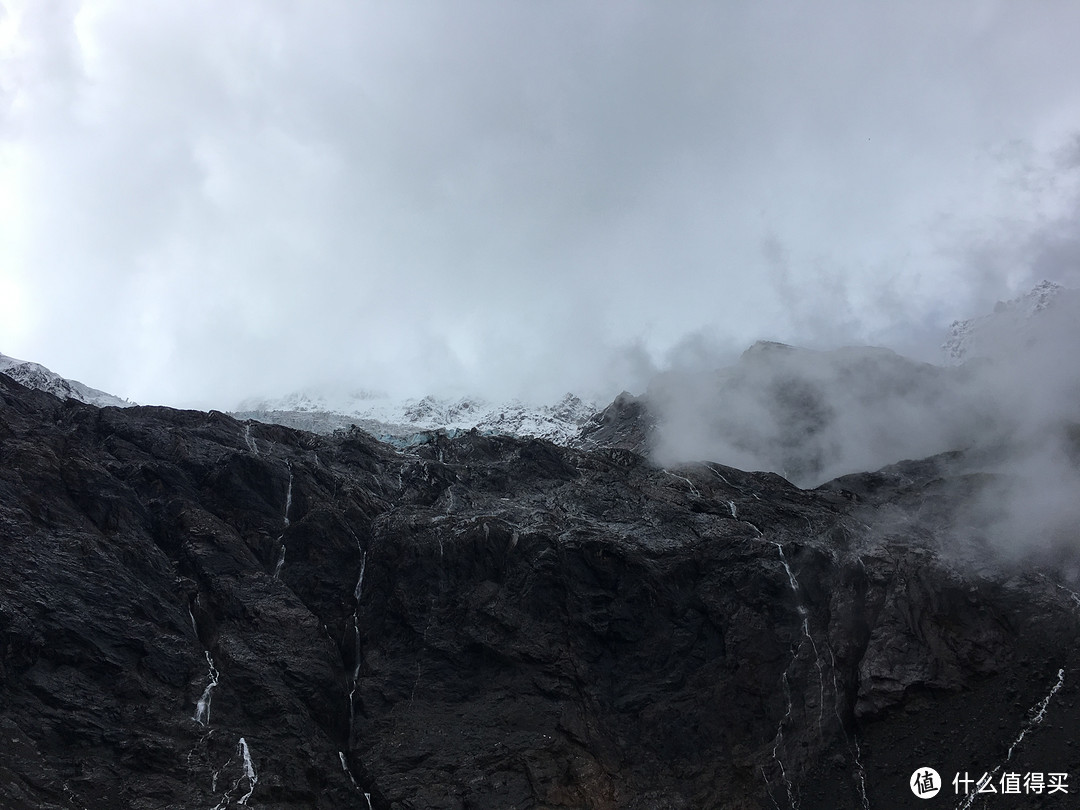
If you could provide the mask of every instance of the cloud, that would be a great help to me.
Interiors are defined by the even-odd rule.
[[[0,288],[19,298],[21,317],[0,322],[0,349],[141,401],[228,407],[238,398],[349,376],[361,387],[392,389],[474,388],[474,392],[630,388],[693,333],[743,347],[763,337],[822,346],[878,339],[915,344],[953,319],[1023,289],[1030,276],[1075,254],[1068,184],[1023,167],[1047,167],[1076,138],[1080,91],[1070,79],[1080,66],[1069,38],[1080,12],[1066,4],[1034,16],[1016,7],[963,1],[942,9],[855,3],[659,4],[377,3],[172,0],[151,5],[100,1],[9,3],[0,30],[0,207]]]
[[[904,458],[919,458],[969,444],[973,437],[967,429],[977,421],[959,372],[906,359],[886,349],[856,348],[828,351],[802,349],[774,343],[756,343],[734,365],[718,368],[713,360],[656,377],[647,395],[658,411],[659,427],[655,449],[658,462],[664,464],[711,459],[737,468],[776,471],[801,486],[811,486],[847,473],[877,468]]]
[[[817,486],[836,478],[942,454],[952,457],[940,481],[906,496],[923,529],[939,528],[946,551],[970,562],[970,556],[1010,560],[1037,558],[1057,565],[1077,548],[1076,527],[1080,517],[1080,371],[1073,359],[1080,355],[1080,291],[1042,286],[1031,294],[996,306],[994,312],[966,324],[960,343],[965,361],[961,366],[933,365],[907,359],[886,349],[862,347],[820,351],[759,342],[733,362],[699,342],[651,382],[646,401],[658,420],[653,440],[654,461],[666,466],[697,461],[713,461],[740,468],[778,472],[804,488]],[[889,522],[890,514],[873,511],[860,519]],[[929,517],[943,506],[944,521]]]

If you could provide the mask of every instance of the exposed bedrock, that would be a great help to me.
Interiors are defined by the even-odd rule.
[[[959,541],[952,515],[982,484],[938,458],[801,491],[779,476],[705,464],[663,470],[625,449],[570,450],[544,442],[472,435],[433,439],[402,454],[359,432],[321,436],[204,413],[154,408],[97,409],[25,389],[0,375],[0,805],[6,808],[325,807],[388,808],[845,808],[921,806],[906,785],[915,767],[929,765],[943,774],[1008,770],[1077,772],[1079,598],[1067,573],[1072,553],[1058,548],[1053,560],[1003,562],[969,534]]]

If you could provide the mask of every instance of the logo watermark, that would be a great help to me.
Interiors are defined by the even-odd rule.
[[[981,777],[972,779],[966,771],[953,776],[952,784],[957,795],[967,795],[971,793],[1032,794],[1041,794],[1068,793],[1068,774],[1060,772],[1005,772],[995,779],[995,775],[985,771]]]
[[[1069,794],[1069,774],[1065,772],[1023,772],[1008,771],[999,774],[996,768],[993,772],[985,772],[980,776],[973,776],[968,771],[956,772],[951,781],[954,796],[972,796],[980,794],[1043,795]],[[912,773],[908,783],[912,792],[919,799],[928,799],[937,795],[946,785],[937,771],[930,766],[921,766]]]
[[[942,786],[941,777],[935,769],[926,766],[916,769],[909,780],[909,784],[914,795],[922,799],[928,799],[937,795]]]

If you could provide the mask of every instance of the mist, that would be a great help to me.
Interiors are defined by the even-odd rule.
[[[1074,333],[1069,318],[1039,320],[1048,335],[1036,341],[988,326],[961,367],[944,366],[939,349],[950,321],[978,316],[1045,279],[1080,287],[1080,54],[1072,42],[1080,17],[1076,4],[1027,6],[967,0],[949,4],[788,3],[714,4],[460,2],[451,9],[420,3],[123,2],[3,0],[0,4],[0,351],[137,402],[228,410],[245,400],[314,388],[552,401],[569,391],[602,402],[622,390],[647,391],[662,420],[654,452],[662,463],[704,458],[778,472],[807,487],[840,475],[956,448],[1009,448],[994,476],[1049,479],[1008,492],[1017,526],[1037,526],[1041,493],[1067,491],[1073,473],[1066,436],[1075,416]]]
[[[1026,7],[969,0],[948,4],[788,3],[460,3],[268,2],[2,0],[0,16],[0,351],[138,402],[228,410],[243,399],[330,384],[413,396],[450,393],[537,398],[639,391],[697,334],[735,354],[761,338],[820,349],[869,342],[926,361],[946,325],[1024,291],[1043,276],[1074,285],[1080,58],[1072,40],[1080,12],[1072,3]]]
[[[986,539],[1007,555],[1018,555],[1068,542],[1075,544],[1075,527],[1080,519],[1080,332],[1080,292],[1045,284],[1026,296],[998,304],[994,312],[953,327],[937,365],[906,358],[888,349],[867,347],[814,350],[773,343],[755,343],[732,363],[729,355],[700,350],[685,354],[677,367],[656,375],[645,397],[658,420],[652,446],[654,460],[663,466],[708,459],[744,469],[774,471],[803,487],[814,487],[839,477],[956,450],[962,454],[950,463],[950,475],[971,477],[978,485],[957,509],[954,530]]]

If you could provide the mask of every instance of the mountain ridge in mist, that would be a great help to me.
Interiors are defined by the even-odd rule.
[[[23,361],[0,353],[0,371],[26,386],[52,394],[61,399],[73,399],[80,402],[101,407],[130,407],[136,404],[128,400],[89,386],[78,381],[66,378],[35,362]]]
[[[407,443],[420,434],[441,430],[452,434],[473,430],[488,434],[544,439],[565,445],[575,441],[583,426],[600,410],[596,403],[569,393],[553,403],[531,403],[516,399],[500,401],[474,397],[447,398],[430,395],[420,398],[396,399],[386,395],[368,393],[332,397],[318,391],[306,391],[275,399],[246,399],[232,415],[237,418],[281,424],[318,433],[328,433],[355,425],[383,441],[393,444]]]
[[[1007,565],[967,530],[959,507],[996,479],[963,474],[963,453],[906,464],[804,491],[775,474],[746,472],[716,462],[663,469],[635,453],[609,448],[581,450],[514,437],[436,435],[400,451],[354,429],[325,436],[203,412],[158,407],[96,408],[33,391],[0,374],[0,510],[5,564],[0,567],[0,725],[0,804],[13,810],[141,810],[163,807],[355,808],[361,810],[552,808],[645,810],[730,807],[842,810],[919,805],[906,783],[913,768],[929,762],[943,773],[996,767],[1063,772],[1080,723],[1080,619],[1074,547],[1048,564]]]
[[[1028,293],[997,305],[988,315],[952,323],[943,346],[943,365],[912,360],[886,348],[858,346],[826,350],[800,348],[770,341],[755,342],[733,363],[705,349],[654,375],[644,393],[637,397],[625,392],[607,406],[570,394],[551,404],[487,400],[477,397],[397,399],[368,390],[305,390],[277,399],[247,399],[233,415],[323,433],[356,425],[379,438],[399,444],[431,430],[464,431],[542,438],[562,444],[621,447],[648,454],[661,466],[709,459],[740,468],[777,472],[800,486],[814,486],[836,477],[962,448],[1009,446],[1008,457],[1035,456],[1055,466],[1070,450],[1055,446],[1079,419],[1080,373],[1062,359],[1080,354],[1080,293],[1045,280]],[[131,403],[60,377],[38,365],[5,359],[25,383],[59,395],[106,406]]]
[[[954,321],[949,328],[945,342],[941,347],[946,365],[959,365],[977,358],[993,357],[1001,352],[1001,343],[1010,344],[1031,337],[1029,333],[1033,320],[1050,307],[1058,306],[1077,292],[1045,279],[1033,287],[1030,291],[1007,301],[998,301],[992,312],[978,317]]]
[[[812,486],[838,476],[958,449],[1014,443],[1080,419],[1072,394],[1080,390],[1080,372],[1070,360],[1080,348],[1080,294],[1045,281],[1028,294],[999,305],[992,314],[953,324],[943,349],[947,362],[939,365],[909,359],[889,349],[864,346],[822,350],[800,348],[767,341],[756,342],[732,365],[716,368],[706,356],[692,364],[657,374],[642,400],[653,413],[656,425],[649,447],[660,464],[713,459],[738,467],[778,472],[801,486]]]

